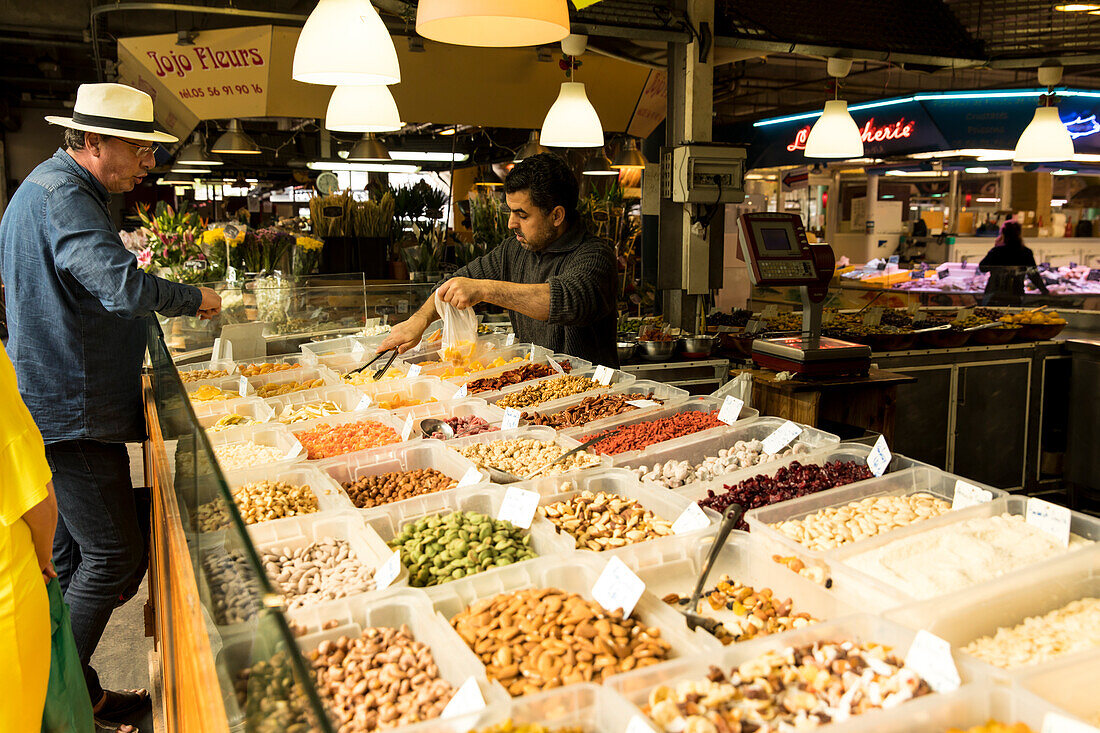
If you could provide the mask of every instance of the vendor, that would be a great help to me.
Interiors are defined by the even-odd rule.
[[[616,330],[616,301],[617,261],[611,244],[587,234],[577,211],[579,185],[562,158],[546,152],[523,160],[506,176],[504,187],[512,235],[490,252],[460,268],[436,290],[440,299],[462,310],[485,302],[507,309],[518,342],[533,343],[557,352],[573,355],[596,364],[617,367]],[[395,348],[401,353],[417,345],[428,325],[438,317],[431,296],[408,320],[394,326],[377,351]]]
[[[1023,244],[1021,224],[1017,221],[1009,220],[1003,226],[1001,233],[990,250],[980,262],[978,268],[980,272],[990,274],[985,290],[984,306],[1021,306],[1025,289],[1025,277],[1029,278],[1042,293],[1047,294],[1048,290],[1037,270],[1033,252]]]

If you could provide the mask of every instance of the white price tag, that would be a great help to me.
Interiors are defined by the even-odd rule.
[[[246,377],[242,376],[239,378],[238,389],[239,393],[241,397],[247,396],[248,393],[249,383]]]
[[[372,399],[370,395],[364,394],[359,401],[356,406],[355,410],[358,411],[365,410],[370,408],[372,404]]]
[[[969,483],[961,479],[956,480],[954,494],[952,500],[952,510],[954,510],[989,502],[992,500],[993,496],[991,492]]]
[[[914,300],[908,304],[907,309],[907,313],[911,316],[917,314],[921,306],[919,300]]]
[[[304,450],[303,446],[295,439],[294,445],[289,448],[287,453],[284,458],[284,460],[292,460],[296,459],[303,454]]]
[[[512,346],[515,342],[515,333],[508,333],[505,339],[505,346]]]
[[[950,644],[945,640],[925,630],[921,630],[917,633],[905,659],[905,666],[918,674],[925,679],[935,692],[942,693],[951,692],[960,686],[961,680],[951,654]]]
[[[628,400],[626,404],[639,408],[645,408],[658,406],[662,403],[653,400],[645,399],[641,399],[639,400]]]
[[[1096,733],[1097,728],[1087,724],[1053,712],[1048,712],[1044,717],[1041,729],[1041,733]]]
[[[353,359],[357,362],[365,360],[366,352],[366,348],[362,343],[356,342],[352,347],[351,352],[350,352]]]
[[[654,733],[654,729],[645,722],[645,718],[640,715],[633,715],[626,727],[625,733]]]
[[[1035,497],[1030,497],[1027,502],[1026,513],[1026,522],[1052,535],[1064,546],[1068,546],[1071,518],[1071,514],[1069,509]]]
[[[482,477],[480,470],[475,467],[469,467],[459,480],[457,486],[462,487],[476,484],[481,481]]]
[[[612,557],[597,580],[592,589],[592,596],[603,608],[610,612],[622,607],[624,618],[629,616],[645,589],[645,584],[639,577],[628,568],[624,562],[617,557]]]
[[[409,366],[407,376],[410,377],[416,377],[420,375],[422,371],[422,367],[418,364],[413,364]]]
[[[453,399],[462,399],[466,397],[468,393],[468,388],[466,384],[462,384],[459,388],[455,393]]]
[[[378,326],[381,318],[377,317],[365,319],[364,329],[369,329]]]
[[[881,308],[874,307],[863,313],[861,321],[864,326],[876,326],[880,325],[883,312]]]
[[[413,430],[414,420],[411,413],[407,415],[403,424],[401,433],[402,441],[406,441],[410,440]]]
[[[974,315],[974,308],[962,308],[957,312],[955,321],[959,321],[964,320]]]
[[[394,551],[376,570],[374,574],[375,589],[380,590],[389,586],[397,577],[400,572],[401,566],[400,555],[398,551]]]
[[[728,395],[725,398],[717,416],[718,420],[728,425],[732,425],[738,418],[742,409],[744,404],[743,400]]]
[[[440,715],[441,718],[449,718],[456,717],[479,711],[485,708],[486,704],[476,681],[475,677],[468,677],[444,708]]]
[[[514,487],[508,487],[500,508],[497,519],[511,522],[514,526],[525,529],[530,528],[539,502],[540,496],[538,492],[521,489]]]
[[[771,434],[764,439],[762,447],[765,452],[769,454],[774,454],[778,453],[788,445],[802,432],[802,428],[796,424],[788,420],[778,428]]]
[[[671,527],[674,534],[683,534],[707,527],[711,521],[697,503],[693,502],[674,522]]]
[[[877,477],[883,475],[889,466],[892,459],[892,454],[888,447],[884,436],[880,435],[867,457],[867,464],[872,473]]]
[[[768,319],[769,318],[775,318],[778,314],[778,305],[774,304],[768,304],[764,309],[762,313],[762,318]]]
[[[547,357],[547,362],[556,373],[561,374],[566,373],[559,363],[552,358]]]
[[[593,377],[594,381],[602,385],[607,386],[609,385],[613,376],[613,371],[611,368],[601,365],[597,365]]]
[[[504,430],[517,428],[521,414],[516,408],[509,407],[505,409],[505,413],[501,423],[501,429]]]

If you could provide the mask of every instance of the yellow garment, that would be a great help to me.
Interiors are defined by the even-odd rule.
[[[24,513],[46,498],[51,473],[45,458],[43,440],[18,392],[14,367],[0,344],[0,691],[0,731],[40,731],[47,688],[51,655],[50,616],[47,592],[34,549],[30,528],[21,518]]]

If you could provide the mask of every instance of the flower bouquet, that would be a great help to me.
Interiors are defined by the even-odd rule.
[[[315,273],[320,263],[321,253],[324,244],[323,240],[303,235],[295,237],[292,260],[292,273],[296,276],[303,276]]]

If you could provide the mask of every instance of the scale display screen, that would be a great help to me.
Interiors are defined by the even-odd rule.
[[[795,249],[795,243],[793,237],[793,232],[790,227],[760,226],[759,231],[760,239],[763,249],[768,252],[775,253],[779,252],[790,253]]]

